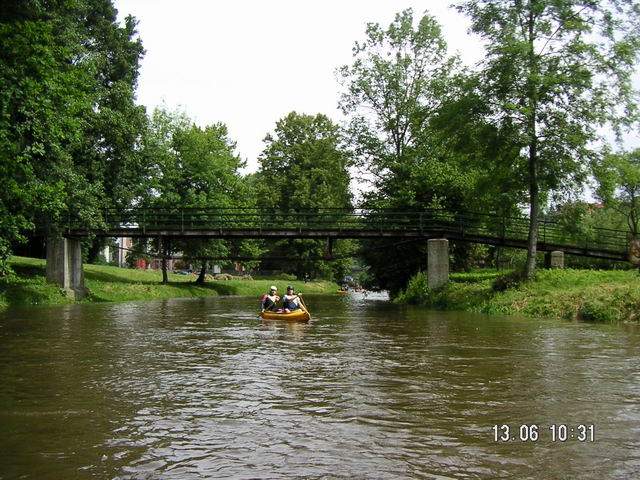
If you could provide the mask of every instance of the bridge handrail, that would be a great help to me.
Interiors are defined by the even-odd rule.
[[[274,227],[296,229],[335,229],[373,231],[389,231],[400,230],[421,232],[425,229],[439,229],[444,233],[472,236],[482,235],[511,240],[521,240],[528,236],[529,220],[526,216],[517,217],[485,212],[452,212],[437,208],[414,210],[357,208],[321,208],[309,210],[276,210],[257,207],[248,208],[234,207],[212,208],[183,207],[172,209],[157,207],[134,207],[124,210],[105,209],[104,214],[105,230],[135,231],[151,229],[178,230],[251,228],[266,229]],[[618,251],[628,249],[629,234],[625,231],[601,227],[592,227],[582,232],[568,230],[566,225],[554,219],[540,218],[537,241],[547,244],[565,244],[580,248],[598,247]],[[69,222],[68,231],[89,232],[81,223]]]

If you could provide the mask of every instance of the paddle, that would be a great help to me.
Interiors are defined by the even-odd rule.
[[[302,294],[300,293],[299,292],[298,296],[300,300],[302,306],[307,313],[309,313],[309,311],[302,297]]]

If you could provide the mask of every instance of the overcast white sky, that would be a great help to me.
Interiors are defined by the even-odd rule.
[[[180,108],[200,125],[221,121],[228,125],[231,138],[237,141],[238,153],[248,161],[248,171],[255,171],[257,158],[263,147],[262,138],[275,127],[275,122],[292,110],[308,114],[323,113],[337,120],[342,119],[337,107],[339,88],[335,75],[336,67],[350,63],[354,41],[363,39],[367,21],[389,25],[397,11],[412,7],[416,16],[427,10],[440,21],[452,52],[458,51],[467,64],[480,60],[481,48],[467,33],[468,21],[448,7],[450,0],[327,0],[319,1],[283,0],[114,0],[121,19],[130,13],[139,20],[138,30],[146,51],[139,80],[138,100],[150,110],[163,104],[172,109]],[[640,146],[636,138],[630,143]]]
[[[431,14],[439,17],[451,50],[460,50],[465,60],[472,61],[479,59],[481,49],[467,38],[465,20],[448,7],[449,0],[413,1],[385,0],[324,0],[319,2],[298,0],[210,0],[114,0],[121,19],[129,13],[139,20],[138,30],[146,51],[139,80],[138,100],[150,109],[164,104],[171,109],[181,108],[200,125],[221,121],[227,124],[232,138],[236,140],[239,154],[248,161],[249,170],[255,170],[257,157],[262,150],[264,136],[273,129],[277,120],[293,110],[308,114],[323,113],[337,120],[342,119],[337,107],[339,87],[334,73],[336,68],[350,62],[354,41],[363,39],[366,23],[371,21],[389,25],[397,11],[410,7],[419,15],[428,7]]]

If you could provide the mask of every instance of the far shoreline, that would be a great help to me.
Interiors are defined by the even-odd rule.
[[[85,264],[84,271],[87,296],[83,299],[76,301],[70,298],[57,286],[45,280],[45,260],[25,257],[10,257],[9,262],[15,273],[0,279],[0,311],[12,307],[33,307],[76,304],[117,303],[132,301],[159,300],[178,298],[199,298],[229,296],[254,297],[258,299],[273,283],[282,291],[290,284],[303,293],[314,294],[334,294],[339,287],[336,283],[324,280],[317,280],[306,282],[277,277],[254,279],[207,280],[204,285],[195,284],[193,276],[169,273],[169,284],[161,284],[161,271],[132,269],[101,265]]]

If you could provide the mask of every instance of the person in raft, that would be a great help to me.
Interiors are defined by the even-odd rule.
[[[280,298],[277,294],[277,286],[271,286],[268,293],[262,296],[262,302],[261,307],[263,312],[266,311],[272,311],[276,310],[276,305]]]
[[[287,293],[282,297],[283,303],[283,308],[285,313],[289,313],[298,309],[300,309],[300,296],[296,295],[292,286],[287,286]]]

